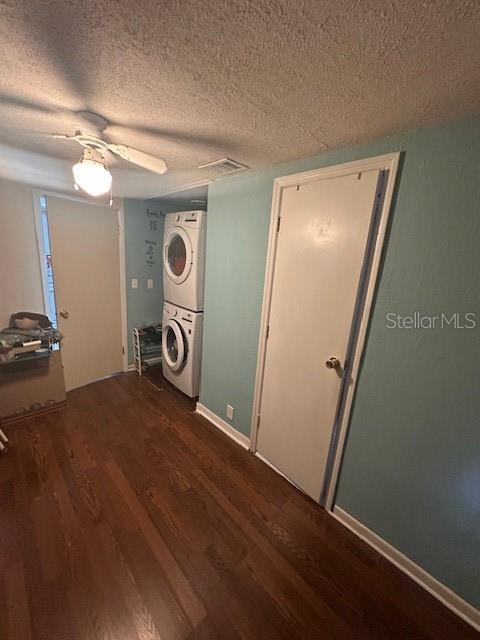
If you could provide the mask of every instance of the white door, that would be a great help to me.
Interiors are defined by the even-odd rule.
[[[380,172],[376,170],[337,177],[320,179],[283,189],[280,213],[281,218],[275,262],[257,445],[258,452],[307,494],[318,501],[321,495],[341,385],[346,354]],[[337,358],[341,368],[329,368],[325,365],[330,358]]]
[[[62,356],[67,391],[122,370],[122,351],[118,222],[116,210],[108,207],[100,207],[60,198],[47,197],[47,205],[59,330],[65,335],[62,344]]]

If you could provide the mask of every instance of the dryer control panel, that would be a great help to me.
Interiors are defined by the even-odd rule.
[[[202,210],[196,210],[194,211],[189,211],[173,213],[170,213],[165,216],[165,226],[168,227],[175,225],[183,225],[187,227],[194,227],[201,228],[205,224],[207,212]]]

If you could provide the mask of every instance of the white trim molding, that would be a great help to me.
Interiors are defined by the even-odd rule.
[[[238,431],[205,406],[198,402],[197,403],[195,412],[204,418],[227,435],[239,445],[248,450],[250,446],[250,439]]]
[[[329,512],[336,519],[403,572],[453,612],[478,631],[480,631],[480,611],[463,599],[417,564],[398,550],[388,542],[338,506],[336,506]]]
[[[122,354],[123,372],[129,371],[128,354],[128,325],[127,310],[128,312],[127,299],[126,270],[126,251],[125,228],[124,201],[123,197],[116,207],[118,220],[119,262],[120,271],[119,275],[120,279],[120,293],[121,315],[122,348],[123,352]]]
[[[348,378],[349,384],[342,387],[340,394],[342,400],[336,424],[332,425],[333,431],[330,455],[325,475],[324,491],[322,492],[323,502],[328,511],[332,508],[348,426],[361,358],[363,352],[373,298],[378,276],[399,161],[400,153],[388,154],[330,166],[286,176],[277,177],[274,181],[263,298],[251,427],[251,450],[256,453],[256,448],[265,365],[267,332],[273,287],[274,273],[278,234],[276,233],[281,206],[283,189],[289,187],[322,179],[328,179],[368,171],[378,170],[387,173],[383,191],[383,198],[367,243],[368,255],[366,274],[358,298],[361,303],[352,324],[351,351],[347,356],[350,366]]]
[[[214,181],[212,178],[205,178],[205,179],[177,186],[173,188],[166,191],[160,193],[156,192],[153,194],[147,195],[142,198],[144,200],[162,199],[166,196],[168,196],[195,188],[203,186],[207,186]]]

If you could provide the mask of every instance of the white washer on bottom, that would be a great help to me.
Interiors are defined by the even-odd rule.
[[[162,367],[164,377],[181,391],[190,397],[197,397],[199,393],[200,367],[202,339],[203,312],[194,312],[165,302],[163,312],[162,337]]]

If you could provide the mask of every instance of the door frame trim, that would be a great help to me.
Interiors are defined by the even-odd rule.
[[[350,369],[351,373],[350,377],[351,383],[346,391],[343,409],[336,434],[335,450],[330,459],[332,463],[326,471],[325,484],[325,507],[328,511],[332,510],[339,473],[358,376],[359,367],[364,349],[367,330],[371,314],[373,298],[379,274],[381,259],[395,185],[400,156],[400,152],[387,154],[275,178],[273,191],[262,306],[251,425],[250,450],[255,453],[257,449],[258,428],[265,367],[266,346],[272,294],[278,235],[277,231],[282,200],[283,189],[289,187],[322,179],[338,177],[373,170],[388,171],[383,200],[376,228],[376,237],[368,240],[372,243],[371,263],[368,279],[363,283],[364,303],[359,318],[354,318],[352,327],[356,326],[355,346]]]
[[[127,291],[126,268],[126,244],[125,227],[124,200],[122,197],[116,207],[118,219],[119,241],[120,296],[121,310],[121,324],[122,346],[122,356],[123,372],[129,371],[128,354],[128,330],[127,307]]]
[[[122,362],[122,370],[127,373],[128,369],[128,341],[127,308],[126,278],[125,245],[124,200],[123,198],[120,199],[114,199],[113,206],[117,213],[119,253],[119,274],[121,318]],[[102,207],[109,206],[102,202],[96,202],[80,196],[56,192],[52,190],[33,187],[32,190],[33,206],[33,210],[36,233],[44,307],[44,313],[47,313],[47,304],[48,294],[46,288],[46,271],[43,259],[43,240],[41,220],[40,198],[41,196],[61,198],[93,206]]]

